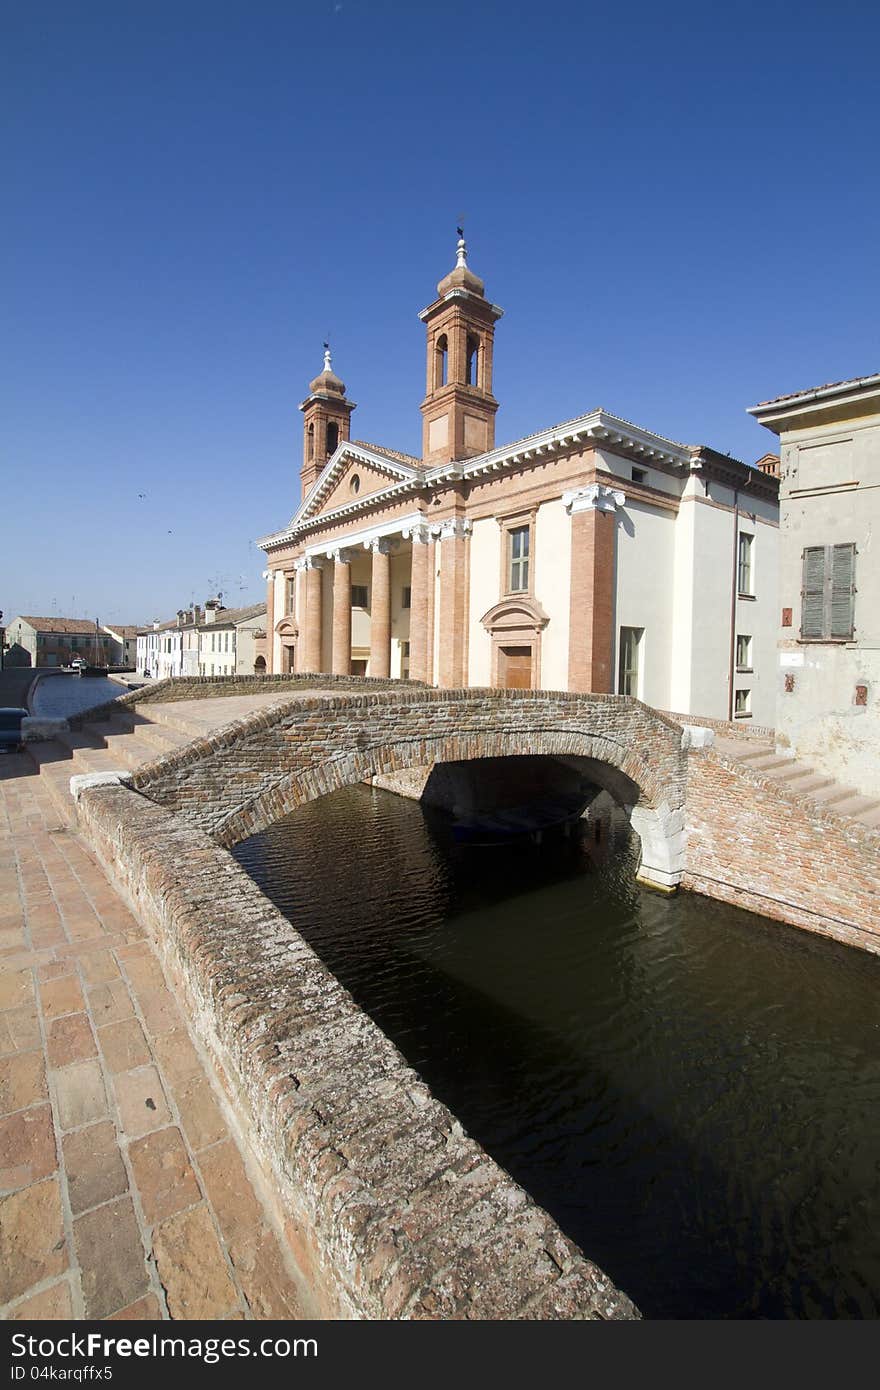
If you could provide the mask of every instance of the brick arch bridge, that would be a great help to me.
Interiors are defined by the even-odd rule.
[[[436,763],[537,754],[573,756],[587,760],[586,772],[626,807],[643,847],[639,878],[659,886],[674,887],[682,870],[686,762],[681,729],[638,701],[625,697],[531,691],[466,690],[410,690],[298,697],[235,722],[136,772],[131,783],[137,791],[208,833],[227,848],[273,823],[299,805],[369,777]]]

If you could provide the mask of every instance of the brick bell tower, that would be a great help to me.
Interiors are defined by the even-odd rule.
[[[437,285],[438,298],[418,315],[427,329],[427,390],[420,408],[423,416],[423,461],[431,465],[471,457],[494,447],[495,432],[494,423],[498,403],[492,394],[492,377],[494,326],[504,311],[486,299],[483,281],[468,268],[463,230],[458,228],[456,267]]]
[[[303,463],[300,474],[302,499],[310,491],[326,463],[340,443],[350,439],[350,419],[355,403],[346,399],[344,383],[333,373],[329,344],[324,343],[324,369],[309,385],[309,395],[298,407],[304,414],[304,438]]]

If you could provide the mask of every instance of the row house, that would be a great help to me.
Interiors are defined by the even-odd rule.
[[[137,672],[158,679],[200,675],[219,676],[241,674],[264,674],[266,670],[265,603],[234,609],[225,609],[218,598],[207,601],[203,610],[198,604],[189,610],[179,610],[175,619],[139,630],[137,636]]]
[[[301,503],[288,525],[257,542],[266,554],[268,662],[270,672],[325,672],[416,679],[442,687],[487,686],[624,693],[673,712],[773,723],[779,484],[772,467],[754,468],[708,446],[678,443],[599,408],[506,445],[495,445],[494,330],[502,314],[468,265],[464,240],[459,239],[456,266],[437,286],[437,297],[420,314],[426,333],[426,392],[422,404],[422,457],[351,438],[352,402],[325,349],[324,367],[301,405],[304,421]]]

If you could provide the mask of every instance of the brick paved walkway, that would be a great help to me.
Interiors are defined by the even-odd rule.
[[[226,1122],[223,1097],[208,1075],[146,936],[62,814],[28,757],[0,758],[0,1300],[3,1319],[114,1318],[295,1318],[310,1315],[309,1303],[259,1193],[259,1181]]]

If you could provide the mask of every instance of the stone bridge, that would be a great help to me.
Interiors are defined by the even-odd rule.
[[[292,699],[265,711],[256,712],[136,772],[131,783],[136,790],[228,847],[259,831],[303,803],[367,778],[432,764],[535,754],[578,758],[585,774],[626,808],[642,845],[639,879],[662,888],[676,887],[683,869],[687,731],[632,698],[605,695],[523,691],[410,689]]]

